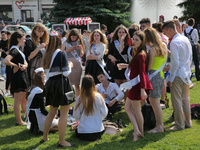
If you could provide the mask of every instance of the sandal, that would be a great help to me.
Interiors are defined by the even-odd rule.
[[[154,133],[152,134],[157,133],[161,133],[165,131],[165,130],[164,126],[163,129],[161,129],[155,128],[147,132],[150,134],[151,134]]]

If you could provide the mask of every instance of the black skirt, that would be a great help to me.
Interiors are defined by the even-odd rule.
[[[76,128],[75,133],[76,135],[79,139],[87,141],[94,141],[101,138],[101,137],[105,131],[104,129],[102,132],[90,133],[78,133],[77,129]]]
[[[46,96],[46,105],[50,105],[54,107],[59,107],[59,105],[63,105],[62,106],[71,104],[72,103],[76,100],[75,99],[71,100],[66,98],[65,94],[62,93],[66,93],[72,91],[74,92],[74,90],[68,78],[69,77],[61,76],[63,75],[58,75],[49,78],[46,83],[43,92],[45,98]],[[63,80],[63,86],[62,83],[62,78]],[[64,87],[64,92],[63,90]]]
[[[123,80],[126,79],[125,75],[124,74],[126,70],[126,68],[125,68],[121,70],[118,69],[117,64],[116,62],[115,66],[111,61],[110,63],[111,63],[113,64],[108,64],[110,65],[109,69],[110,67],[110,73],[112,77],[112,78],[117,79]]]
[[[97,73],[99,72],[103,72],[102,68],[100,67],[96,60],[87,60],[86,65],[85,71],[85,75],[89,74],[90,75],[92,76],[95,82],[95,84],[96,84],[100,83],[97,78]]]
[[[27,69],[23,71],[20,70],[20,69],[15,73],[13,73],[13,69],[12,70],[11,88],[11,92],[12,94],[15,93],[22,92],[26,92],[26,91],[30,84],[29,83],[28,78]]]

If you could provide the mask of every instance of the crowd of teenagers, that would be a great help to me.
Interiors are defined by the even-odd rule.
[[[148,100],[153,109],[156,120],[156,127],[147,132],[150,134],[155,133],[164,132],[163,115],[160,103],[165,101],[166,86],[171,87],[171,100],[173,105],[175,125],[170,128],[170,130],[181,130],[192,127],[190,111],[189,89],[192,84],[190,79],[191,75],[191,71],[190,67],[193,59],[195,64],[195,74],[198,81],[199,79],[199,63],[197,50],[198,42],[198,31],[192,27],[196,24],[192,18],[188,19],[188,24],[181,25],[180,21],[176,19],[164,22],[164,16],[160,16],[160,22],[152,24],[149,18],[144,18],[140,20],[140,25],[134,24],[128,28],[123,25],[119,25],[112,34],[106,37],[107,25],[102,25],[101,30],[96,29],[92,32],[88,30],[84,30],[82,36],[77,29],[73,29],[69,32],[52,31],[49,35],[44,25],[38,22],[32,30],[31,38],[25,40],[25,35],[21,31],[17,31],[12,34],[8,42],[6,33],[2,31],[1,52],[2,52],[1,59],[2,60],[1,73],[3,78],[6,65],[6,91],[10,90],[14,97],[14,112],[16,120],[16,125],[27,125],[31,132],[38,130],[43,131],[43,137],[40,143],[42,143],[49,140],[48,135],[50,130],[58,130],[59,136],[58,147],[69,147],[74,145],[65,140],[65,135],[68,113],[72,103],[75,102],[73,109],[73,117],[80,122],[75,132],[77,137],[83,140],[94,141],[100,139],[105,130],[103,124],[103,120],[112,120],[112,117],[117,110],[118,105],[124,100],[125,104],[124,108],[134,128],[133,137],[133,141],[138,141],[140,137],[144,137],[144,121],[141,109],[142,105]],[[21,117],[21,107],[27,120],[23,121]],[[166,62],[170,59],[170,63],[166,66]],[[45,107],[49,105],[49,113]],[[60,108],[59,119],[57,113]],[[169,75],[166,78],[166,71]]]

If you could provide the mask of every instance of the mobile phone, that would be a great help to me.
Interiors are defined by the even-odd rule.
[[[21,68],[22,66],[21,65],[23,64],[19,63],[18,62],[18,67]]]

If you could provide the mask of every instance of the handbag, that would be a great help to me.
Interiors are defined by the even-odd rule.
[[[63,69],[62,64],[62,54],[61,56],[61,64],[62,78],[62,91],[63,95],[65,95],[67,99],[67,100],[74,101],[75,99],[75,95],[73,90],[65,93],[64,91],[64,87],[63,74],[62,67]]]

